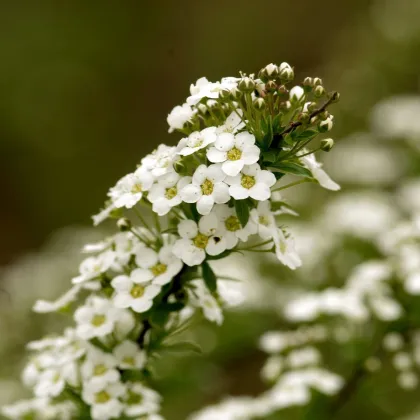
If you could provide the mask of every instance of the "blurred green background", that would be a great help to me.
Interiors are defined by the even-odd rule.
[[[212,80],[237,75],[238,71],[256,72],[267,63],[287,61],[295,67],[297,83],[307,76],[323,77],[326,88],[340,91],[342,100],[332,111],[337,120],[332,136],[338,140],[350,133],[367,129],[369,109],[380,100],[394,94],[418,92],[420,69],[420,0],[354,0],[350,2],[300,0],[261,2],[220,0],[208,1],[127,1],[1,2],[0,7],[0,88],[0,186],[2,194],[0,221],[3,240],[0,244],[0,264],[6,266],[18,260],[23,255],[47,249],[52,233],[65,226],[90,226],[90,218],[102,205],[108,188],[120,177],[130,171],[142,157],[160,143],[175,144],[179,137],[167,133],[166,116],[173,107],[184,102],[190,84],[203,75]],[[190,412],[226,393],[240,394],[257,392],[263,388],[257,375],[265,356],[254,348],[259,334],[278,325],[279,321],[268,310],[253,314],[232,314],[221,329],[205,326],[197,334],[222,337],[217,347],[205,361],[201,358],[178,359],[158,385],[166,398],[166,415],[169,420],[182,420]],[[24,332],[2,355],[11,361],[3,377],[15,377],[21,360],[6,355],[17,349],[21,358],[24,342],[51,328],[39,316],[26,322]],[[395,418],[380,411],[368,411],[347,412],[349,419],[355,413],[381,419]],[[312,206],[322,203],[328,192],[318,191],[311,195]],[[0,303],[8,311],[14,298],[13,293]],[[34,300],[38,291],[28,288],[27,300]],[[71,245],[61,239],[59,248],[63,253]],[[14,319],[11,327],[19,331],[20,323]],[[57,288],[47,286],[53,298]],[[31,281],[30,268],[25,280]],[[30,317],[29,308],[23,317]],[[0,322],[6,325],[6,316]]]

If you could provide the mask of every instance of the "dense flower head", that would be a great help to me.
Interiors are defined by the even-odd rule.
[[[32,389],[37,399],[6,408],[3,413],[10,418],[19,418],[29,410],[58,409],[57,399],[75,401],[80,418],[103,420],[129,417],[153,420],[159,420],[160,396],[149,388],[150,362],[162,346],[170,349],[176,329],[198,311],[210,322],[223,323],[223,307],[231,303],[228,283],[219,288],[220,281],[213,270],[212,261],[226,257],[235,252],[263,252],[276,256],[280,263],[292,269],[301,265],[292,236],[278,219],[285,205],[275,192],[303,182],[313,182],[333,191],[339,188],[327,175],[315,159],[309,142],[333,127],[333,118],[325,109],[339,98],[337,93],[326,93],[319,78],[314,89],[297,85],[290,90],[286,85],[294,79],[294,71],[288,63],[267,65],[257,77],[241,73],[240,77],[226,77],[214,83],[202,78],[190,86],[190,94],[183,105],[175,107],[168,116],[169,131],[182,133],[182,137],[176,146],[161,145],[142,159],[134,171],[122,177],[109,191],[105,207],[94,218],[94,224],[116,219],[120,232],[98,243],[87,245],[83,251],[90,253],[80,265],[79,272],[72,280],[73,287],[55,302],[38,301],[34,309],[39,312],[73,311],[74,329],[60,337],[33,344],[36,353],[25,369],[25,383]],[[310,388],[331,394],[340,386],[337,378],[314,367],[320,358],[314,349],[307,348],[289,356],[288,365],[303,368],[300,376],[286,375],[278,386],[277,400],[292,389],[298,402],[306,398]],[[292,182],[283,182],[290,176],[298,178]]]

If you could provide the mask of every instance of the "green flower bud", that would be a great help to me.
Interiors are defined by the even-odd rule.
[[[258,98],[254,100],[253,105],[255,109],[261,112],[262,111],[266,108],[266,104],[263,98]]]
[[[233,100],[238,99],[240,99],[242,96],[242,92],[236,87],[234,88],[232,88],[230,92],[231,97]]]
[[[304,98],[305,93],[303,88],[300,86],[294,86],[290,91],[290,99],[291,103],[296,103],[300,101]]]
[[[308,102],[304,104],[303,111],[306,112],[311,113],[316,109],[317,105],[315,102]]]
[[[277,90],[277,85],[273,80],[269,80],[265,85],[265,90],[268,92],[273,92]]]
[[[309,122],[310,116],[308,113],[304,112],[303,112],[299,114],[298,113],[297,120],[303,123],[305,123]]]
[[[323,82],[321,78],[316,77],[316,78],[313,79],[313,86],[322,86],[323,84]]]
[[[291,107],[291,103],[288,101],[281,101],[278,106],[279,106],[280,111],[286,111],[290,109]]]
[[[328,152],[333,148],[334,144],[334,140],[330,138],[326,138],[328,139],[323,139],[321,142],[321,150]]]
[[[120,231],[123,232],[128,231],[130,230],[132,226],[131,221],[127,218],[123,217],[125,218],[120,218],[117,222],[117,226]]]
[[[303,87],[306,93],[308,93],[312,91],[313,85],[313,79],[310,77],[306,77],[303,82]]]
[[[318,124],[318,131],[322,133],[327,132],[331,130],[333,126],[333,120],[331,116],[330,117],[322,121]]]
[[[206,103],[207,107],[210,108],[216,108],[218,106],[218,102],[217,101],[213,99],[209,99]]]
[[[319,85],[315,87],[314,92],[315,97],[319,98],[325,95],[326,92],[323,86]]]
[[[327,96],[331,99],[331,103],[336,103],[338,102],[340,98],[340,94],[337,92],[333,92]]]
[[[238,85],[238,89],[243,92],[252,92],[255,88],[255,81],[248,77],[243,77],[239,83]]]
[[[287,82],[293,80],[294,78],[294,72],[290,65],[287,63],[283,62],[279,67],[279,73],[280,79],[281,79]]]
[[[289,90],[283,85],[279,87],[277,91],[278,96],[281,100],[285,100],[289,99]]]
[[[219,98],[223,100],[229,100],[231,93],[228,89],[224,89],[219,92]]]
[[[207,109],[206,105],[199,103],[197,106],[198,111],[203,115],[205,115],[208,111],[208,107]]]
[[[276,79],[279,75],[279,67],[271,63],[261,70],[260,73],[261,77],[266,79],[271,80]]]

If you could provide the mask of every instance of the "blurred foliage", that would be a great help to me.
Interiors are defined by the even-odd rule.
[[[0,118],[0,161],[2,200],[0,220],[4,240],[0,246],[0,263],[8,263],[24,252],[40,248],[52,231],[63,226],[81,223],[90,224],[89,218],[103,203],[107,189],[158,143],[174,144],[178,139],[167,135],[166,116],[172,107],[183,101],[190,83],[204,75],[211,80],[243,71],[256,71],[268,62],[289,61],[296,69],[298,78],[314,73],[323,78],[327,87],[342,92],[342,101],[334,110],[337,124],[332,134],[338,137],[367,128],[369,110],[379,100],[392,94],[418,91],[420,70],[420,31],[417,21],[420,3],[415,0],[400,2],[390,0],[339,2],[324,0],[313,2],[308,0],[267,2],[261,5],[250,1],[186,1],[181,3],[165,0],[152,3],[128,1],[3,2],[0,6],[0,48],[2,52]],[[170,420],[184,420],[187,414],[226,395],[256,394],[264,389],[258,373],[265,357],[256,348],[257,337],[264,331],[281,326],[273,307],[263,310],[231,313],[221,329],[200,323],[193,333],[205,349],[205,356],[166,357],[157,366],[157,387],[165,397],[165,416]],[[391,385],[390,370],[384,369],[378,378],[365,382],[353,400],[340,415],[341,419],[363,418],[392,419],[411,410],[417,402],[414,393],[406,393]],[[0,370],[3,379],[17,375],[26,341],[49,329],[39,317],[22,320],[7,308],[9,315],[1,314],[0,323],[19,332],[0,353],[9,365]],[[331,265],[324,274],[326,281],[339,283],[348,273],[336,267],[351,266],[362,258],[375,257],[375,251],[363,242],[350,244],[354,249],[353,255],[331,255]],[[302,188],[303,195],[289,198],[308,221],[332,193],[315,188]],[[291,274],[262,262],[262,274],[272,281],[293,282]],[[316,418],[296,409],[281,415],[281,419]],[[408,156],[410,174],[419,174],[419,161]],[[27,298],[36,299],[38,292],[28,290]],[[20,316],[29,317],[27,306]],[[393,186],[377,187],[386,191]]]

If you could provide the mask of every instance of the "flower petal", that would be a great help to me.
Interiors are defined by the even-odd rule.
[[[213,207],[215,201],[212,195],[203,195],[197,202],[197,210],[199,214],[204,215],[208,215]]]
[[[220,151],[214,147],[210,147],[207,151],[207,158],[208,158],[210,162],[217,163],[223,162],[227,159],[227,155],[226,152]]]
[[[201,218],[199,222],[199,231],[205,235],[209,236],[213,234],[214,234],[218,227],[219,223],[217,216],[213,213],[208,214],[210,215],[206,215]]]
[[[227,175],[230,176],[234,176],[238,175],[244,166],[245,162],[241,159],[238,159],[240,160],[232,161],[228,160],[224,162],[223,161],[222,168],[223,172]]]
[[[214,145],[217,149],[221,151],[226,152],[233,148],[235,139],[234,135],[230,133],[222,133],[220,134],[219,134],[216,141]]]
[[[230,200],[229,187],[228,185],[222,182],[221,182],[214,184],[213,194],[212,195],[214,199],[214,200],[217,204],[221,204],[226,203]]]
[[[229,188],[229,193],[233,198],[237,200],[244,199],[248,198],[250,194],[248,189],[245,188],[240,185],[236,184],[235,185],[231,185]]]
[[[252,134],[248,132],[245,131],[240,133],[236,134],[235,139],[235,144],[239,149],[243,149],[244,147],[254,145],[255,143],[255,136]]]
[[[183,201],[187,203],[193,203],[197,202],[200,197],[202,196],[202,192],[200,187],[194,184],[190,184],[186,186],[180,191],[180,196]]]
[[[255,163],[258,162],[260,155],[260,150],[257,146],[253,145],[249,146],[245,146],[242,153],[242,160],[246,163],[244,164],[250,165]]]
[[[271,195],[271,191],[269,186],[260,182],[253,187],[249,190],[250,197],[256,200],[263,201],[267,200],[269,199]]]
[[[191,239],[195,237],[198,233],[198,227],[196,223],[192,220],[182,220],[178,225],[178,231],[181,237]]]

